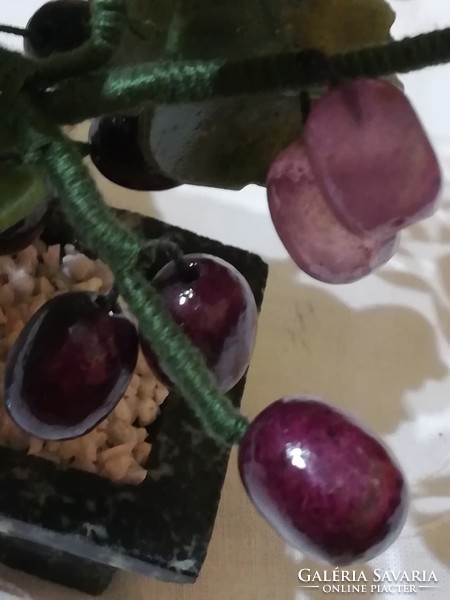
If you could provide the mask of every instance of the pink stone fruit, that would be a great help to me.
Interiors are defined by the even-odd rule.
[[[385,81],[361,79],[333,89],[314,104],[305,127],[305,146],[317,182],[330,206],[340,220],[350,230],[361,233],[376,232],[388,237],[400,229],[431,215],[436,210],[441,184],[441,172],[435,153],[413,108],[404,93],[391,83]]]
[[[385,550],[397,537],[405,522],[408,506],[408,490],[399,466],[385,446],[343,413],[320,401],[305,397],[294,397],[280,400],[272,404],[256,417],[245,434],[239,449],[238,461],[241,478],[249,496],[258,510],[290,545],[315,558],[319,558],[335,565],[370,560]]]
[[[327,204],[315,180],[304,146],[300,141],[296,141],[280,153],[271,165],[267,180],[267,192],[271,217],[277,233],[291,257],[300,268],[314,278],[324,282],[338,284],[348,283],[361,279],[388,261],[395,252],[397,245],[397,237],[393,235],[386,238],[376,234],[355,234],[347,230],[338,220]]]

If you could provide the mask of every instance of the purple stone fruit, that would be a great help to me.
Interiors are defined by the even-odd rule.
[[[323,559],[335,565],[370,560],[382,552],[396,539],[404,524],[408,507],[408,490],[401,471],[394,458],[382,444],[343,413],[317,400],[310,398],[295,397],[277,401],[261,412],[250,425],[240,445],[238,461],[241,478],[248,494],[258,510],[290,545],[316,558]]]
[[[13,254],[22,250],[34,241],[43,231],[45,224],[45,220],[49,212],[50,204],[48,200],[46,200],[32,211],[28,216],[21,220],[13,226],[0,233],[0,255]]]
[[[139,341],[135,325],[118,310],[111,311],[104,296],[89,292],[70,292],[53,298],[38,310],[22,331],[9,354],[5,371],[5,405],[12,418],[22,429],[39,438],[53,440],[69,439],[83,435],[92,429],[112,411],[126,390],[137,362]]]
[[[267,180],[267,193],[271,217],[276,230],[287,251],[298,266],[312,277],[324,282],[338,284],[350,283],[366,276],[385,263],[393,256],[397,246],[397,239],[395,235],[386,239],[378,234],[355,234],[347,230],[338,220],[327,204],[316,182],[303,144],[298,140],[282,151],[275,159],[271,166]]]
[[[313,105],[305,127],[305,145],[315,178],[326,200],[341,222],[350,230],[361,233],[370,232],[380,232],[386,238],[394,234],[400,229],[431,215],[436,210],[441,184],[441,173],[435,153],[415,112],[404,93],[391,83],[378,80],[358,80],[331,90]]]
[[[204,254],[188,254],[183,257],[184,269],[172,262],[166,265],[155,277],[152,284],[159,293],[166,308],[191,341],[202,353],[207,365],[215,376],[218,387],[224,392],[228,391],[242,378],[248,367],[255,342],[257,318],[257,308],[251,288],[243,276],[233,266],[217,257]],[[151,368],[155,369],[165,382],[169,383],[164,366],[157,360],[148,341],[142,339],[143,352]]]
[[[93,120],[89,131],[90,151],[91,159],[99,171],[108,179],[116,184],[129,189],[140,191],[159,191],[173,188],[180,185],[164,174],[155,161],[149,163],[150,157],[145,156],[139,144],[138,127],[138,117],[124,116],[119,115],[111,117],[102,117]]]

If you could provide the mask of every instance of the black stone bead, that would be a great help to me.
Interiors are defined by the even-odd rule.
[[[24,39],[24,49],[26,53],[37,58],[46,58],[56,52],[69,52],[80,46],[90,38],[90,4],[84,0],[52,0],[44,5],[32,16],[27,25],[29,36]]]

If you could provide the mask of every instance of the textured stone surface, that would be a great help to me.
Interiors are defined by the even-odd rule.
[[[370,560],[383,551],[396,539],[406,519],[408,508],[408,488],[397,462],[386,447],[342,412],[313,398],[303,397],[290,397],[275,402],[262,411],[250,425],[239,448],[239,470],[247,492],[257,508],[290,545],[315,558],[319,557],[335,566]]]
[[[140,487],[117,485],[88,473],[64,470],[49,462],[0,447],[0,485],[3,492],[0,496],[0,532],[7,540],[23,539],[42,545],[37,554],[29,546],[26,553],[20,552],[20,543],[9,555],[8,564],[32,572],[37,559],[44,565],[38,571],[43,577],[98,594],[107,584],[108,570],[95,562],[110,568],[126,569],[165,580],[183,583],[195,581],[205,558],[216,515],[229,457],[229,450],[222,448],[206,437],[193,413],[177,394],[171,394],[165,403],[161,416],[151,430],[154,446],[148,463],[149,475]],[[267,276],[267,267],[259,257],[134,214],[122,213],[122,217],[148,239],[170,232],[180,233],[180,244],[186,252],[205,252],[214,254],[233,264],[248,279],[260,308]],[[46,241],[51,243],[73,240],[72,231],[56,218],[47,229]],[[235,404],[239,406],[244,387],[243,379],[229,394]],[[161,267],[161,263],[148,270],[147,275],[151,276]],[[69,555],[81,557],[86,561],[81,569],[79,561]],[[50,549],[47,558],[42,554],[42,548]]]

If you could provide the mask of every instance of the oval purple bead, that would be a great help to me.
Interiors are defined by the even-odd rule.
[[[121,313],[111,313],[98,294],[87,292],[69,292],[53,298],[40,308],[25,326],[9,354],[5,371],[5,405],[12,418],[20,427],[38,438],[56,440],[68,439],[80,436],[92,429],[112,411],[125,392],[137,362],[138,346],[138,335],[135,325]]]
[[[402,528],[407,514],[409,493],[400,468],[385,446],[343,413],[315,399],[296,397],[277,401],[261,412],[250,425],[240,445],[238,459],[240,474],[247,493],[259,511],[289,544],[309,555],[336,565],[369,560],[382,552],[395,540]]]
[[[159,292],[165,307],[190,340],[202,353],[207,365],[215,376],[218,387],[224,392],[228,391],[242,378],[248,367],[255,342],[257,318],[257,308],[251,288],[246,280],[235,267],[217,257],[204,254],[189,254],[184,256],[185,269],[181,273],[173,261],[159,271],[152,282],[153,287]],[[149,342],[141,337],[141,342],[144,355],[151,368],[169,385],[167,370],[157,359]]]

